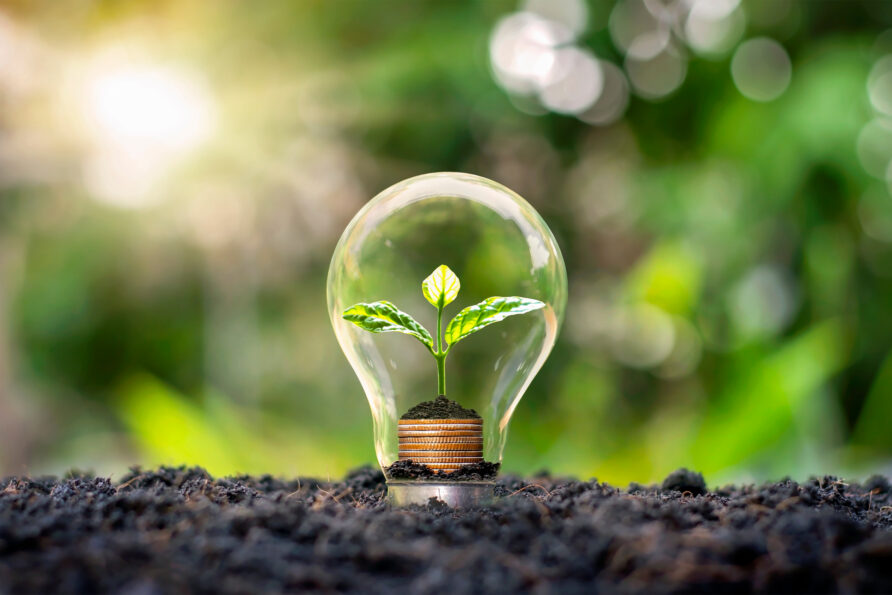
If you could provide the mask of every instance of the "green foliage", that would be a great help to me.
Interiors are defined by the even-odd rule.
[[[127,430],[131,441],[144,455],[146,465],[176,465],[186,461],[195,461],[214,475],[245,473],[248,469],[268,470],[282,458],[306,464],[316,458],[340,465],[351,465],[348,453],[331,453],[322,445],[326,429],[305,426],[297,435],[287,427],[266,416],[255,407],[246,407],[219,393],[206,391],[199,403],[148,374],[137,374],[127,378],[114,389],[116,411]],[[352,448],[362,450],[368,442],[357,434],[346,437]]]
[[[438,310],[437,335],[435,345],[429,332],[409,315],[403,312],[388,301],[355,304],[343,312],[342,317],[369,332],[399,332],[414,336],[424,343],[436,360],[438,372],[438,392],[445,395],[445,360],[452,346],[465,337],[510,316],[523,314],[543,308],[545,303],[531,298],[493,296],[482,302],[464,309],[450,321],[446,329],[444,346],[442,327],[442,315],[444,307],[456,300],[460,287],[460,279],[447,265],[439,265],[422,283],[422,292],[425,299]]]
[[[422,291],[424,296],[430,304],[439,309],[440,309],[451,303],[457,296],[460,289],[460,281],[453,271],[445,265],[441,265],[422,282]]]
[[[781,440],[795,429],[805,410],[811,406],[810,397],[840,369],[847,357],[847,341],[837,321],[826,321],[815,325],[793,338],[782,348],[746,364],[739,374],[739,379],[731,383],[723,394],[717,396],[713,406],[708,410],[702,427],[694,441],[695,464],[706,473],[713,473],[740,463],[748,457],[761,452],[771,454]]]
[[[445,338],[450,346],[471,334],[510,316],[523,314],[543,308],[545,304],[538,300],[520,297],[506,297],[494,296],[472,306],[465,308],[451,320],[446,329]]]
[[[892,429],[890,429],[890,420],[892,420],[892,351],[883,363],[864,404],[854,432],[854,442],[877,450],[892,449]]]
[[[430,334],[424,327],[408,314],[400,310],[390,302],[384,301],[355,304],[343,312],[343,318],[355,324],[364,330],[374,333],[389,332],[398,332],[414,336],[430,349],[433,340]]]

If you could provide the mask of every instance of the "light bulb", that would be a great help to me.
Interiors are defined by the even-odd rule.
[[[388,481],[388,498],[396,504],[424,503],[433,495],[453,506],[478,502],[492,493],[492,481],[502,460],[512,413],[554,346],[568,297],[565,265],[552,232],[531,205],[515,193],[494,181],[464,173],[434,173],[411,178],[384,190],[363,207],[346,228],[333,254],[327,281],[328,310],[338,342],[361,383],[372,412],[376,456]]]

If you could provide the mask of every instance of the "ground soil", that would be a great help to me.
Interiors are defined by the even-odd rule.
[[[542,475],[528,480],[505,476],[497,481],[498,503],[482,509],[455,511],[437,503],[406,510],[389,509],[383,502],[385,487],[381,472],[364,468],[337,482],[240,477],[215,480],[201,469],[161,469],[153,471],[137,470],[115,482],[100,478],[7,478],[0,483],[0,593],[257,593],[291,591],[324,591],[441,593],[535,591],[543,593],[836,592],[892,593],[892,496],[888,480],[877,476],[860,485],[831,477],[707,491],[699,474],[682,471],[670,475],[662,485],[620,489],[595,481],[571,481]]]

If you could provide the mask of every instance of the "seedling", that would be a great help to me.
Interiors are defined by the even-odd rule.
[[[445,335],[442,331],[442,317],[444,308],[455,300],[460,288],[459,278],[445,265],[440,265],[422,283],[422,292],[427,301],[437,309],[436,342],[427,330],[410,315],[404,312],[388,301],[355,304],[343,312],[342,317],[370,333],[399,332],[413,336],[425,345],[436,361],[438,376],[438,394],[446,394],[445,360],[454,345],[467,336],[508,317],[526,313],[545,307],[544,303],[535,299],[514,296],[510,297],[495,296],[460,311],[446,326]]]

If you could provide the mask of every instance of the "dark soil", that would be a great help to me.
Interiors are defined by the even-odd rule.
[[[863,486],[828,477],[798,483],[791,480],[755,487],[726,487],[697,496],[698,479],[685,472],[667,477],[667,487],[632,485],[625,490],[594,481],[582,482],[544,476],[529,480],[503,476],[496,484],[501,500],[486,509],[455,511],[436,503],[407,510],[390,510],[383,502],[385,486],[380,471],[363,468],[334,483],[306,480],[283,481],[268,476],[213,479],[201,469],[162,469],[155,471],[135,471],[117,482],[89,477],[4,479],[0,485],[0,593],[259,593],[293,591],[324,591],[441,593],[534,591],[542,593],[844,592],[892,593],[892,497],[887,480],[872,477]]]
[[[661,485],[661,489],[665,491],[678,491],[685,494],[698,495],[704,495],[707,491],[707,487],[704,478],[701,473],[690,471],[684,467],[669,474],[664,480]]]
[[[396,462],[386,468],[385,472],[388,477],[399,480],[436,480],[441,481],[445,480],[452,481],[487,481],[495,479],[500,467],[500,463],[483,462],[464,465],[454,471],[445,473],[434,470],[425,464],[415,463],[410,459]]]
[[[481,417],[475,410],[462,407],[459,403],[448,399],[445,395],[439,395],[435,400],[423,402],[409,409],[400,419],[480,419]]]

